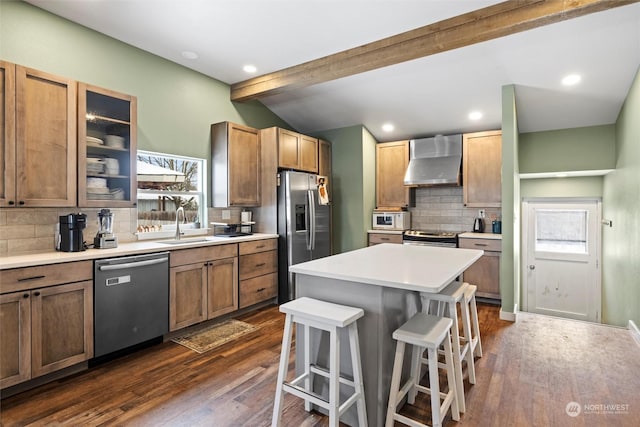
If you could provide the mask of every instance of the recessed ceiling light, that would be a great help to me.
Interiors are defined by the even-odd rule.
[[[577,74],[572,74],[565,76],[562,80],[562,84],[565,86],[570,86],[578,84],[581,80],[581,76]]]
[[[254,73],[258,70],[257,69],[254,65],[246,65],[243,67],[243,71],[244,71],[247,73]]]
[[[390,132],[394,130],[395,129],[394,125],[390,123],[387,123],[382,125],[382,130],[386,132]]]
[[[476,111],[470,112],[468,116],[470,120],[478,120],[482,118],[483,116],[482,112]]]
[[[184,58],[187,59],[193,60],[198,58],[198,54],[192,51],[184,51],[181,53]]]

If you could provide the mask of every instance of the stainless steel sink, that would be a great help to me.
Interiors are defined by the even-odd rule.
[[[194,239],[188,239],[174,240],[170,240],[158,241],[158,243],[173,245],[189,244],[194,243],[205,242],[208,240],[205,238],[198,238]]]

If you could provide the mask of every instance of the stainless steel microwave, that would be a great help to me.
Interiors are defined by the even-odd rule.
[[[410,228],[410,212],[375,212],[374,210],[373,214],[372,229],[394,230],[406,230]]]

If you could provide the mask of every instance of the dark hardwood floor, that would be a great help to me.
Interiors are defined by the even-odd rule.
[[[270,426],[284,316],[273,306],[238,318],[244,321],[259,326],[259,330],[204,354],[199,354],[172,342],[166,342],[100,365],[89,370],[4,399],[0,403],[0,425],[5,426],[88,426],[104,425],[141,426]],[[476,361],[477,383],[472,386],[465,381],[467,411],[457,423],[447,417],[445,425],[493,426],[640,426],[640,345],[623,329],[520,313],[517,324],[499,320],[499,307],[481,304],[479,308],[484,356]],[[327,426],[328,418],[319,414],[304,412],[302,400],[286,395],[283,418],[285,426]],[[405,405],[404,412],[413,416],[429,417],[428,396],[422,395],[413,407]],[[581,411],[575,418],[567,415],[566,406],[571,402],[577,402]]]

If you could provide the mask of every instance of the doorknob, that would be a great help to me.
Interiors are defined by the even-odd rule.
[[[535,268],[535,265],[529,265],[529,269],[532,270],[536,269]]]

